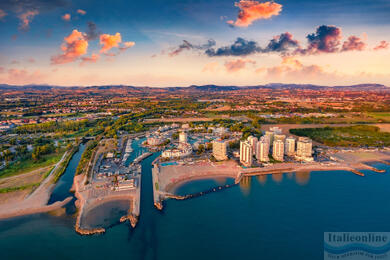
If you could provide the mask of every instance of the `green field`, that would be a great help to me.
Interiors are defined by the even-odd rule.
[[[58,153],[54,153],[42,156],[42,158],[37,162],[36,162],[32,159],[20,160],[11,164],[2,170],[0,172],[0,178],[4,178],[7,177],[21,174],[25,173],[41,168],[48,166],[53,165],[58,162],[61,158],[63,156],[64,150],[62,150]]]
[[[372,117],[383,122],[390,122],[390,112],[376,112],[374,113],[368,113],[368,116]]]
[[[339,127],[309,128],[299,129],[290,129],[290,133],[299,136],[306,136],[320,143],[333,147],[339,146],[342,147],[377,147],[390,146],[390,133],[386,132],[380,132],[379,127],[366,125],[355,125],[357,126]]]

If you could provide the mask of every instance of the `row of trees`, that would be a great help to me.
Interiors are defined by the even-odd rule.
[[[34,124],[29,124],[20,126],[15,129],[15,132],[19,134],[43,133],[66,132],[73,132],[87,127],[91,125],[93,123],[91,123],[87,120],[81,120],[79,121],[71,121],[57,122],[53,121],[49,122]]]

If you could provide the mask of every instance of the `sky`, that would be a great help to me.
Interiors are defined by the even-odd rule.
[[[29,84],[45,84],[65,86],[116,85],[151,86],[161,87],[170,86],[183,86],[209,84],[246,86],[273,83],[290,83],[332,85],[345,85],[367,83],[377,83],[390,86],[390,0],[286,0],[262,1],[240,0],[151,0],[147,1],[121,0],[0,0],[0,84],[24,85]]]

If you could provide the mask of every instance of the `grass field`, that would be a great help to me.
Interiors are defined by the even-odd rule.
[[[376,112],[374,113],[368,113],[368,116],[372,117],[383,122],[390,122],[390,112]]]
[[[290,129],[290,133],[299,136],[306,136],[320,143],[330,146],[334,147],[338,146],[343,147],[377,147],[390,146],[390,133],[386,132],[381,132],[379,127],[366,125],[354,125],[356,126],[340,127],[330,127],[316,128],[294,129]]]
[[[7,167],[4,169],[0,171],[0,179],[3,178],[12,176],[22,174],[41,168],[53,165],[58,162],[61,158],[65,150],[62,149],[59,153],[54,153],[42,156],[42,160],[41,158],[38,162],[36,162],[32,159],[22,160],[12,163]]]

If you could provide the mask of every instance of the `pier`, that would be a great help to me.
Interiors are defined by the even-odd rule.
[[[137,164],[139,163],[146,158],[152,155],[154,153],[149,152],[145,152],[147,153],[144,153],[137,157],[133,162],[133,164]]]

